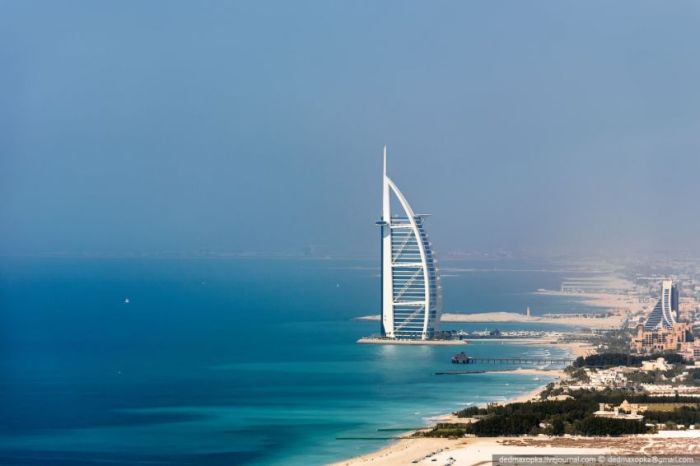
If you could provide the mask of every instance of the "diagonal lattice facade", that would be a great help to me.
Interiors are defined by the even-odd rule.
[[[433,337],[438,328],[442,303],[441,287],[437,263],[427,234],[424,227],[424,216],[415,214],[399,189],[386,173],[386,148],[384,162],[382,219],[379,223],[382,229],[382,335],[389,338],[408,339],[429,339]],[[391,202],[392,196],[397,199],[403,212],[398,215],[391,215]]]

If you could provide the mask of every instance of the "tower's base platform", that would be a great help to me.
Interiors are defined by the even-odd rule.
[[[398,339],[374,337],[364,337],[357,340],[357,343],[362,344],[375,344],[398,345],[465,345],[469,343],[464,340],[440,340],[436,339],[430,340],[420,340]]]

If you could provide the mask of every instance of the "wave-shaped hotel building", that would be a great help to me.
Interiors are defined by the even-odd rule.
[[[381,275],[382,291],[381,314],[381,336],[390,339],[423,340],[432,339],[438,329],[442,304],[442,293],[438,268],[430,241],[424,227],[425,215],[415,214],[407,200],[387,173],[386,146],[384,154],[382,197],[382,218],[378,223],[381,227],[381,250],[382,262]],[[399,214],[392,213],[392,202],[394,198],[398,201]]]
[[[678,287],[670,280],[662,280],[661,291],[660,297],[644,325],[646,330],[654,330],[662,328],[672,328],[676,321],[678,315],[679,299],[679,294]]]
[[[671,280],[663,280],[661,284],[661,290],[659,299],[649,315],[645,323],[637,325],[637,331],[631,342],[631,347],[636,353],[649,354],[669,351],[678,353],[688,359],[700,360],[700,339],[694,337],[692,330],[692,324],[686,319],[679,321],[680,302],[679,289]]]

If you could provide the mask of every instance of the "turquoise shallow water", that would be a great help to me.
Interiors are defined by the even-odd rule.
[[[379,291],[374,264],[357,261],[252,260],[115,260],[24,259],[3,261],[0,271],[0,413],[0,463],[22,465],[57,464],[74,465],[111,464],[284,465],[321,464],[381,447],[387,440],[336,440],[340,437],[386,437],[377,429],[414,427],[434,416],[474,403],[506,399],[545,383],[545,378],[510,374],[434,375],[435,371],[453,368],[448,359],[458,350],[453,347],[427,347],[356,345],[355,339],[376,331],[377,323],[352,320],[356,316],[376,312]],[[446,310],[518,310],[528,305],[541,312],[586,310],[578,302],[529,294],[538,287],[558,287],[560,272],[543,271],[543,264],[510,264],[501,271],[455,273],[445,278]],[[471,355],[562,355],[561,350],[481,341],[465,348]]]

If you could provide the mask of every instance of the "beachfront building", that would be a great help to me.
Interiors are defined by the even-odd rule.
[[[679,295],[678,286],[673,284],[672,280],[663,280],[662,283],[660,297],[644,325],[644,328],[649,331],[656,330],[662,328],[671,328],[675,322],[678,314]]]
[[[667,371],[673,368],[673,365],[667,363],[664,357],[660,357],[655,360],[647,360],[642,362],[641,371]]]
[[[700,340],[694,339],[691,324],[682,322],[674,322],[670,328],[664,326],[653,330],[648,330],[642,325],[637,326],[637,334],[632,338],[631,347],[634,352],[642,354],[648,354],[660,352],[676,352],[689,359],[693,359],[698,360],[694,350],[700,347]]]
[[[660,352],[676,352],[690,359],[694,359],[694,350],[700,342],[695,340],[692,333],[690,323],[675,322],[670,328],[663,327],[653,330],[648,330],[642,325],[637,326],[637,334],[633,337],[631,346],[634,352],[642,354],[648,354]]]
[[[645,323],[637,326],[636,333],[632,340],[632,350],[638,353],[650,353],[670,351],[679,353],[689,359],[694,359],[694,351],[700,342],[695,341],[692,332],[692,327],[690,323],[677,321],[679,304],[679,295],[677,286],[670,280],[662,280],[661,293],[657,302]]]
[[[404,196],[387,173],[386,147],[385,146],[382,191],[382,217],[378,223],[381,227],[381,249],[382,261],[381,276],[382,290],[381,313],[381,333],[383,337],[397,339],[427,340],[433,338],[438,328],[442,301],[440,281],[437,264],[430,242],[424,227],[425,215],[415,214]],[[398,201],[399,213],[392,213],[392,198]]]
[[[677,395],[685,397],[693,397],[700,398],[700,387],[696,386],[686,385],[658,384],[641,384],[641,388],[650,396],[655,397],[672,397]]]
[[[629,403],[626,399],[618,406],[613,406],[609,404],[599,403],[599,410],[593,413],[595,417],[599,417],[615,419],[636,420],[638,421],[643,419],[643,417],[640,413],[647,411],[647,406],[634,403]]]

